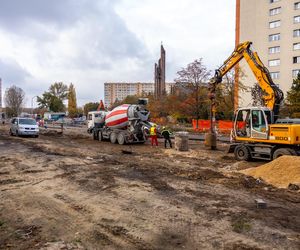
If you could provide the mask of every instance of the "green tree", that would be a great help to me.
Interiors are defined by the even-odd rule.
[[[88,102],[90,103],[86,103],[83,108],[84,113],[87,117],[88,113],[88,112],[92,111],[96,111],[99,105],[99,103],[97,102]]]
[[[24,106],[25,96],[25,92],[20,88],[14,85],[4,91],[6,92],[5,93],[4,100],[6,107],[6,112],[8,116],[8,117],[17,116],[20,114],[23,104]]]
[[[68,93],[68,86],[64,84],[61,82],[56,82],[50,86],[48,91],[44,92],[41,97],[37,96],[37,101],[40,109],[41,108],[46,108],[51,111],[56,112],[66,111],[65,110],[65,106],[62,102],[67,99]]]
[[[287,93],[286,104],[288,108],[290,116],[296,118],[300,118],[300,71],[297,76],[293,81],[291,88]]]
[[[76,117],[77,113],[77,104],[76,93],[74,85],[71,83],[69,87],[68,94],[68,111],[69,115],[71,118]]]

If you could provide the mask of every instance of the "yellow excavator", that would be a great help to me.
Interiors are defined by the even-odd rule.
[[[263,94],[262,99],[265,107],[253,107],[239,108],[235,111],[234,124],[231,133],[231,144],[228,153],[234,153],[236,160],[243,160],[260,159],[271,160],[279,157],[283,155],[300,155],[300,127],[299,120],[291,119],[278,119],[280,106],[284,97],[283,93],[273,81],[268,70],[261,61],[257,53],[252,51],[251,46],[251,42],[247,41],[238,45],[230,56],[219,69],[216,70],[215,75],[211,80],[209,86],[210,92],[209,97],[211,100],[212,110],[215,110],[216,103],[215,100],[215,93],[217,85],[222,82],[222,77],[237,64],[240,60],[245,59],[256,78]]]

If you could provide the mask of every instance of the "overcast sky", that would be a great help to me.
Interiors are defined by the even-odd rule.
[[[217,0],[211,1],[201,0],[52,0],[0,0],[0,79],[2,77],[3,91],[14,83],[25,91],[27,98],[27,106],[30,106],[32,97],[43,93],[52,83],[61,81],[67,84],[72,82],[75,86],[79,105],[92,101],[98,101],[104,98],[104,82],[123,82],[128,81],[153,82],[153,73],[154,63],[159,59],[160,45],[162,41],[166,51],[167,70],[166,75],[168,81],[173,81],[176,76],[176,72],[194,60],[202,57],[204,63],[209,69],[213,70],[227,58],[234,48],[235,12],[235,0]]]

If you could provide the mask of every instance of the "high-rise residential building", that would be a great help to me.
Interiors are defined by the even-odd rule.
[[[262,61],[269,70],[273,81],[282,89],[285,94],[290,89],[293,80],[297,75],[300,70],[300,1],[294,0],[236,0],[237,11],[236,30],[236,42],[239,43],[245,41],[252,41],[254,50],[256,51]],[[256,79],[244,59],[240,63],[240,67],[246,75],[242,82],[248,86],[253,86],[256,81]],[[243,98],[238,101],[240,105],[247,105],[251,103],[251,99],[250,94],[242,95]]]
[[[105,93],[104,101],[105,107],[110,107],[110,105],[114,103],[117,100],[121,101],[130,95],[140,95],[145,94],[154,93],[155,85],[154,83],[145,83],[137,82],[133,83],[125,82],[122,82],[118,83],[105,83],[104,86],[104,95]],[[172,84],[174,83],[166,83],[166,93],[170,93]]]

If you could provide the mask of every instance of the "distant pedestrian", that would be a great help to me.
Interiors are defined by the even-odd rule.
[[[172,148],[172,143],[170,138],[171,132],[167,129],[165,128],[167,127],[163,127],[161,133],[164,138],[164,145],[166,149],[167,147],[167,141],[169,144],[170,148]]]
[[[156,146],[158,146],[157,136],[157,132],[156,125],[155,123],[150,129],[151,145],[152,146],[153,146],[155,142]]]

